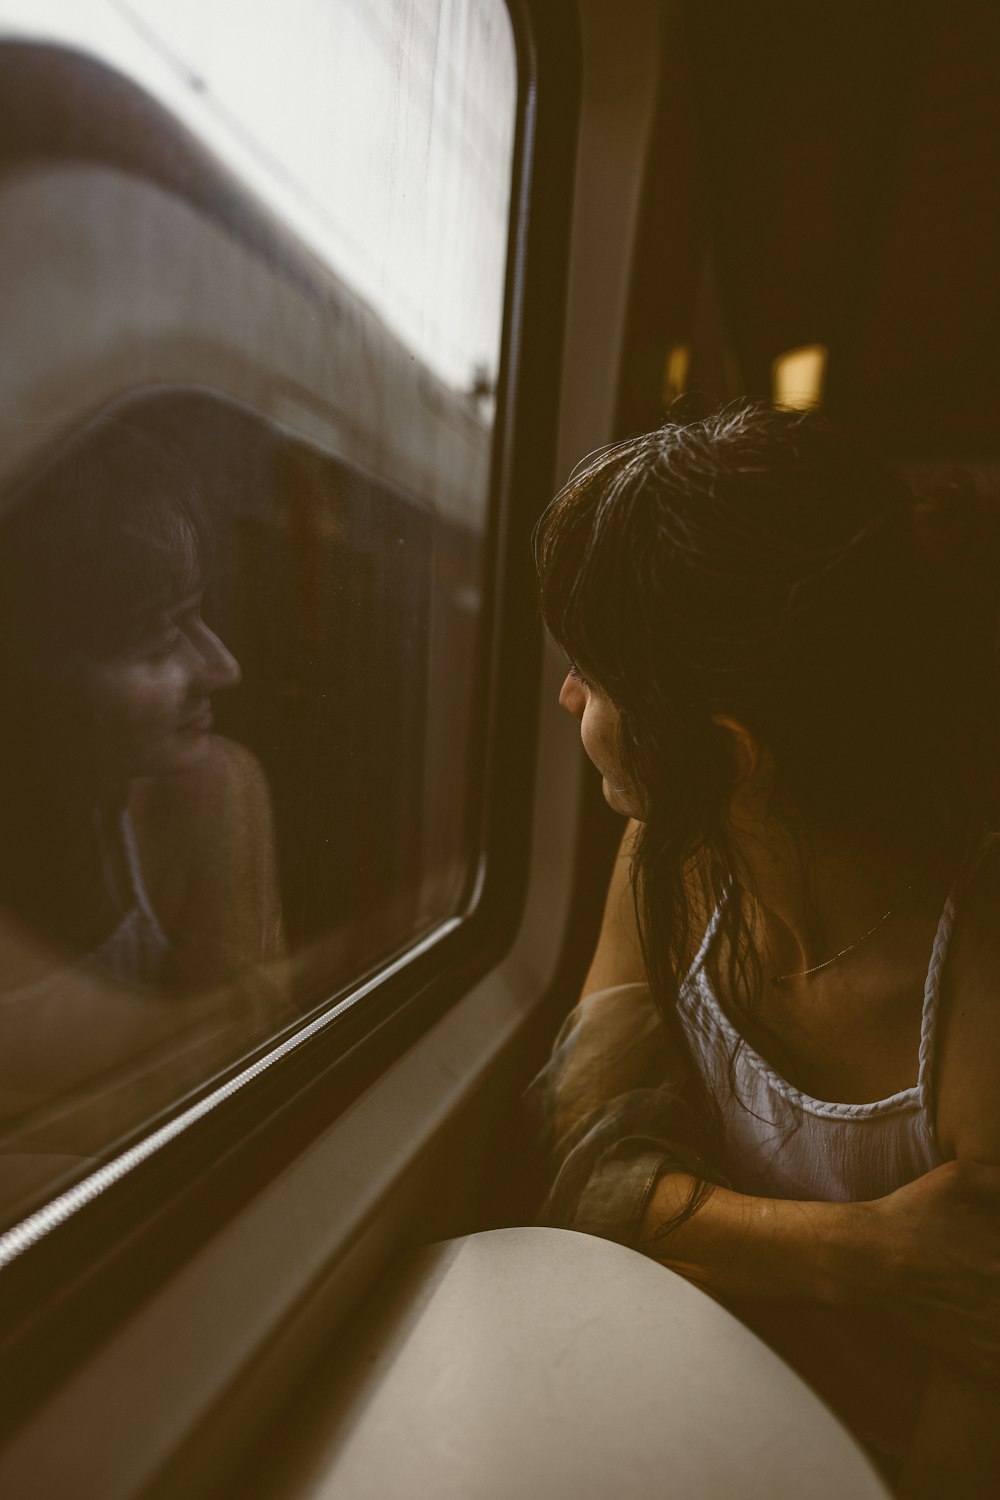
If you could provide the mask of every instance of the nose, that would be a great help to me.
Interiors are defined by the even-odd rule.
[[[581,721],[586,705],[586,691],[578,679],[572,672],[567,672],[559,693],[559,704],[577,719]]]
[[[235,687],[241,679],[241,670],[238,662],[216,633],[203,624],[199,643],[200,677],[199,687],[207,694]]]

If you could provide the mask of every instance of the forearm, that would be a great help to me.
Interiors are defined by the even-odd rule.
[[[792,1201],[749,1196],[716,1186],[694,1215],[660,1239],[655,1230],[675,1215],[689,1198],[694,1179],[680,1172],[663,1175],[647,1202],[637,1248],[717,1296],[732,1301],[801,1301],[842,1308],[862,1305],[873,1294],[877,1258],[864,1204]]]

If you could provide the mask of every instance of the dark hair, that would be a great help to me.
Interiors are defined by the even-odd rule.
[[[174,454],[132,422],[104,418],[76,433],[7,493],[0,519],[0,620],[4,623],[0,648],[6,664],[19,659],[30,644],[33,670],[73,648],[105,653],[127,645],[163,607],[196,588],[201,578],[204,533],[193,483]]]
[[[951,485],[947,497],[920,501],[893,471],[817,415],[743,404],[687,425],[672,423],[599,452],[584,463],[542,516],[534,536],[543,615],[552,637],[619,708],[620,764],[646,804],[632,871],[645,960],[654,996],[668,1019],[708,911],[723,906],[718,953],[727,955],[723,981],[740,1004],[759,998],[761,973],[751,934],[751,882],[726,824],[736,773],[731,734],[712,720],[725,714],[745,725],[774,757],[773,805],[795,836],[807,888],[811,841],[831,827],[886,841],[919,864],[953,856],[992,812],[996,770],[996,688],[993,656],[995,527],[991,511],[970,488]],[[980,541],[964,548],[971,529]]]

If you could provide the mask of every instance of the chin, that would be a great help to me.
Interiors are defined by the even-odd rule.
[[[605,777],[602,781],[602,789],[605,800],[612,810],[624,816],[631,818],[637,818],[641,816],[639,812],[633,804],[632,800],[624,790],[616,787]]]
[[[176,736],[156,750],[150,750],[143,756],[136,759],[128,770],[129,777],[153,777],[186,772],[202,765],[210,753],[212,738],[210,731],[198,735],[186,734]]]
[[[202,764],[210,754],[213,736],[210,731],[195,735],[185,734],[168,759],[168,763],[164,767],[165,771],[183,771]]]

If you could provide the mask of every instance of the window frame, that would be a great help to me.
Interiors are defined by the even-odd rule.
[[[1,1347],[18,1379],[5,1404],[3,1426],[16,1425],[160,1282],[342,1113],[505,952],[517,930],[525,901],[541,648],[541,628],[526,606],[534,593],[527,537],[551,487],[561,360],[567,250],[579,87],[578,23],[572,0],[508,0],[518,59],[518,97],[505,307],[491,481],[490,523],[484,550],[495,560],[486,603],[488,680],[472,739],[490,748],[481,772],[483,856],[464,912],[362,979],[200,1091],[190,1102],[191,1118],[182,1128],[167,1127],[150,1150],[152,1122],[125,1143],[99,1192],[75,1192],[77,1205],[63,1215],[50,1204],[39,1211],[48,1218],[7,1266],[0,1287],[0,1321],[8,1331]]]

